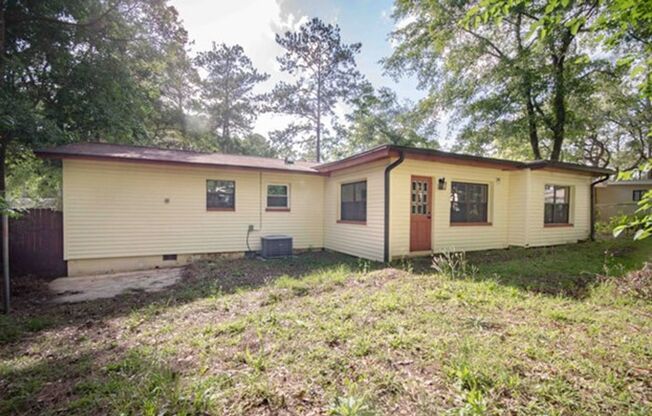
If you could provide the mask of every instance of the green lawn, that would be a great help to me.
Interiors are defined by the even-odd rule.
[[[652,242],[608,241],[550,248],[501,250],[469,254],[464,278],[434,274],[427,259],[399,261],[391,268],[330,253],[314,253],[279,261],[219,260],[195,263],[182,284],[162,294],[134,294],[111,300],[64,306],[32,304],[28,296],[17,303],[25,311],[0,319],[0,414],[257,414],[410,415],[415,414],[648,415],[652,413],[652,301],[621,290],[628,280],[618,278],[652,258]]]

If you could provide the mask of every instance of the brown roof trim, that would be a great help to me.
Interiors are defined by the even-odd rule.
[[[407,159],[424,160],[460,164],[471,166],[494,168],[499,168],[504,170],[537,169],[572,171],[598,175],[614,174],[612,170],[608,169],[562,162],[548,161],[521,162],[517,161],[464,154],[448,152],[433,149],[417,148],[393,145],[382,145],[341,160],[316,166],[315,169],[322,172],[330,172],[354,166],[389,157],[397,157],[401,151]]]
[[[361,152],[340,160],[315,166],[315,169],[320,172],[329,173],[347,168],[380,160],[391,157],[398,157],[399,152],[390,148],[389,146],[384,145],[382,146],[376,147],[366,151]]]
[[[592,166],[556,161],[539,160],[525,163],[526,167],[535,170],[542,169],[553,170],[568,170],[587,173],[589,174],[610,175],[614,174],[615,171],[607,168],[603,168]]]
[[[391,145],[382,145],[337,161],[317,165],[307,162],[296,162],[296,164],[283,164],[282,160],[276,159],[212,153],[99,143],[78,143],[34,152],[38,157],[54,159],[71,159],[105,161],[117,161],[135,163],[149,163],[171,165],[197,166],[211,168],[280,172],[317,175],[328,175],[332,172],[402,155],[408,159],[433,161],[507,170],[529,169],[543,169],[551,171],[572,171],[589,175],[602,176],[613,174],[613,170],[563,162],[541,160],[532,162],[523,162],[447,152],[438,150]]]

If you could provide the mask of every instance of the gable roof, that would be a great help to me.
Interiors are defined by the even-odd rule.
[[[544,160],[525,162],[455,153],[432,149],[416,148],[393,145],[382,145],[333,162],[323,163],[300,161],[290,162],[280,159],[217,153],[211,153],[137,146],[100,143],[78,143],[65,145],[50,149],[40,150],[34,153],[43,158],[59,159],[114,160],[130,162],[178,164],[211,167],[227,167],[243,169],[264,170],[327,175],[332,172],[392,157],[398,157],[401,153],[407,158],[503,169],[507,170],[532,169],[551,169],[569,171],[602,176],[615,173],[609,169],[570,163]]]

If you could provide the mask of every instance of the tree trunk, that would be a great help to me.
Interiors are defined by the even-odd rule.
[[[550,156],[550,160],[559,161],[561,154],[562,146],[565,136],[566,109],[565,95],[566,97],[565,82],[565,57],[573,37],[570,30],[566,30],[563,35],[558,53],[552,53],[552,61],[554,69],[553,79],[554,87],[553,105],[554,119],[554,124],[552,129],[553,137],[553,148]]]
[[[553,55],[553,62],[555,70],[554,75],[554,95],[553,100],[554,116],[555,118],[553,128],[553,148],[550,156],[550,160],[557,161],[560,159],[561,151],[564,138],[566,111],[565,102],[564,67],[564,59],[563,55],[559,57]]]
[[[0,91],[4,92],[6,87],[5,82],[6,76],[5,72],[6,50],[6,30],[5,9],[6,7],[5,0],[0,0]],[[9,134],[5,131],[0,131],[0,198],[4,199],[5,193],[5,163],[6,149],[9,139]]]
[[[5,177],[6,163],[6,147],[7,135],[3,132],[0,137],[0,195],[4,200],[6,189],[6,181]]]
[[[528,79],[525,83],[526,84],[524,88],[525,89],[526,107],[528,126],[529,137],[532,150],[535,159],[540,160],[542,159],[540,150],[539,146],[538,129],[537,131],[536,115],[532,97],[531,87]]]
[[[319,163],[321,160],[321,81],[318,81],[317,94],[317,115],[316,138],[316,161]]]
[[[526,114],[528,125],[528,130],[531,147],[535,160],[542,160],[539,144],[538,132],[536,118],[536,113],[532,93],[532,85],[529,70],[529,65],[526,66],[528,67],[519,69],[523,72],[523,90],[526,103]],[[521,34],[522,14],[518,13],[515,29],[515,35],[517,40],[518,54],[518,59],[519,63],[524,57],[525,51],[522,43]]]

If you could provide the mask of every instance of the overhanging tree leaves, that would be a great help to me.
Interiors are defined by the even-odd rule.
[[[336,103],[344,102],[353,97],[362,77],[356,68],[355,56],[360,52],[361,43],[347,44],[342,43],[339,26],[324,23],[315,17],[312,20],[301,26],[297,32],[287,32],[283,35],[276,35],[276,41],[286,51],[278,59],[280,69],[293,77],[295,81],[278,83],[269,96],[269,111],[295,116],[297,121],[290,124],[286,129],[272,133],[271,137],[275,144],[286,153],[292,153],[296,145],[302,146],[305,153],[318,161],[322,159],[323,140],[328,132],[327,119],[333,116]]]
[[[569,27],[565,24],[579,16],[589,21],[596,11],[590,4],[581,4],[566,13],[557,25],[549,26],[550,35],[548,43],[541,43],[531,36],[544,17],[545,4],[523,5],[511,9],[501,20],[491,21],[483,15],[477,16],[479,1],[408,1],[398,0],[394,17],[402,24],[392,35],[398,45],[392,56],[385,60],[386,69],[394,75],[417,74],[421,87],[429,90],[430,95],[425,101],[436,110],[443,111],[453,109],[453,121],[464,126],[458,135],[462,141],[481,148],[491,145],[505,148],[500,142],[514,143],[514,138],[528,138],[533,158],[559,160],[570,123],[574,122],[567,104],[573,96],[581,96],[591,83],[594,75],[608,69],[606,61],[594,59],[578,47],[578,37],[583,25]]]
[[[186,33],[179,23],[176,11],[163,0],[50,0],[44,1],[0,0],[0,192],[4,192],[5,160],[8,151],[28,151],[32,148],[56,142],[82,140],[100,140],[130,142],[150,141],[152,137],[150,129],[161,94],[157,84],[167,49],[172,44],[183,44],[186,40]]]
[[[246,136],[251,133],[254,122],[259,112],[259,103],[260,97],[252,91],[256,86],[269,78],[268,74],[258,72],[249,58],[245,55],[242,47],[238,45],[228,46],[224,44],[219,45],[213,44],[212,50],[200,53],[196,59],[196,63],[207,71],[207,76],[202,82],[202,97],[204,101],[204,109],[211,119],[212,130],[216,133],[220,150],[228,152],[236,152],[238,148],[237,138]]]
[[[346,116],[347,125],[340,134],[341,138],[340,143],[336,148],[337,156],[343,157],[383,144],[389,144],[418,147],[437,147],[438,143],[433,138],[436,127],[436,121],[428,111],[420,111],[409,102],[400,102],[395,92],[385,87],[376,90],[366,81],[361,88],[361,93],[351,101],[352,110]]]

